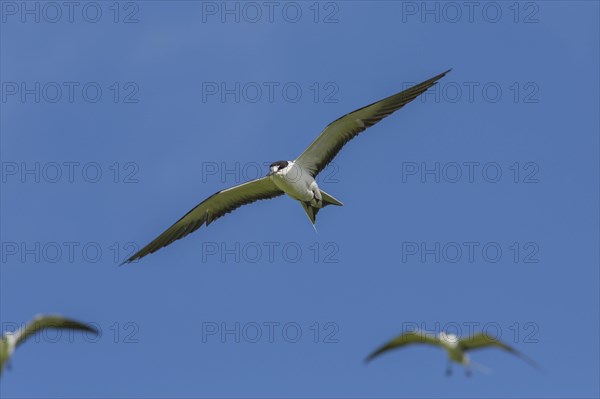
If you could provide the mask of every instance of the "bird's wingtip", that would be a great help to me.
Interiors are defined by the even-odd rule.
[[[538,363],[532,359],[528,357],[525,358],[525,359],[529,365],[533,367],[535,369],[542,374],[546,375],[547,373],[545,369]]]
[[[365,365],[368,364],[375,358],[382,353],[380,351],[376,351],[371,353],[363,360],[363,362]]]
[[[433,78],[434,81],[435,79],[435,83],[433,84],[437,84],[439,79],[441,79],[446,76],[446,75],[452,71],[452,68],[450,68],[441,73]]]

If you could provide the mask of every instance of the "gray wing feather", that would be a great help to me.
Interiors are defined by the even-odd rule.
[[[439,339],[436,335],[422,331],[411,331],[402,334],[377,349],[366,358],[365,362],[368,362],[385,352],[412,344],[426,344],[438,346],[440,345]]]
[[[369,127],[377,123],[413,100],[435,84],[440,79],[446,75],[451,70],[448,70],[413,87],[379,101],[361,108],[343,116],[328,125],[322,132],[296,160],[300,164],[315,177],[330,163],[345,144]]]
[[[58,315],[38,315],[22,329],[15,333],[15,338],[16,346],[18,346],[24,342],[31,336],[40,331],[49,328],[78,330],[90,332],[95,334],[99,333],[96,329],[88,325],[75,320],[66,318]]]
[[[494,337],[484,333],[478,333],[468,338],[465,338],[459,341],[459,345],[464,351],[468,351],[492,347],[496,347],[517,356],[521,358],[535,368],[540,369],[542,368],[533,360],[517,350]]]
[[[219,218],[244,205],[260,200],[273,198],[283,194],[268,177],[263,177],[216,193],[206,199],[195,207],[150,243],[122,263],[128,263],[141,258],[158,250],[195,231],[204,224],[208,225]]]

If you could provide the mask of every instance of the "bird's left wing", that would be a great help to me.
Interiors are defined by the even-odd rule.
[[[374,103],[361,108],[343,116],[328,125],[322,132],[296,160],[305,169],[314,177],[324,169],[333,159],[346,143],[371,126],[377,123],[413,100],[435,84],[440,79],[446,75],[450,70],[443,73],[401,92]]]
[[[96,334],[99,332],[96,329],[79,321],[63,317],[59,315],[38,315],[23,328],[15,333],[15,346],[19,346],[21,344],[31,336],[40,331],[48,328],[63,329],[68,329],[84,331]]]
[[[419,331],[409,331],[398,336],[374,351],[365,360],[365,362],[369,362],[374,358],[387,351],[411,344],[426,344],[439,346],[440,344],[438,337],[433,334],[423,331],[417,330]]]
[[[533,360],[517,350],[494,337],[491,336],[485,333],[477,333],[470,337],[461,339],[459,342],[460,347],[467,351],[491,347],[497,347],[521,358],[535,368],[540,369],[542,368]]]
[[[128,263],[150,254],[195,231],[205,223],[207,226],[215,220],[232,211],[244,205],[260,200],[273,198],[285,194],[267,177],[263,177],[218,192],[209,197],[191,210],[184,216],[146,246],[126,260],[124,263]]]

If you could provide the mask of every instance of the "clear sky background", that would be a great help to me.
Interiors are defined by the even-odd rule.
[[[77,3],[71,11],[61,3],[2,1],[1,46],[1,324],[5,331],[41,312],[59,313],[93,323],[103,331],[98,340],[47,333],[19,348],[0,385],[1,397],[327,397],[598,397],[599,393],[599,10],[598,2],[477,2],[472,8],[458,3],[385,2],[273,3],[272,12],[261,3],[158,1]],[[321,211],[316,235],[298,203],[284,197],[247,206],[133,265],[117,266],[137,246],[146,244],[209,194],[266,173],[265,163],[296,157],[330,121],[447,69],[454,68],[433,93],[412,103],[349,143],[319,180],[321,186],[346,205]],[[435,332],[489,331],[533,358],[546,369],[542,374],[514,356],[492,349],[471,354],[473,359],[494,371],[466,378],[458,366],[451,378],[445,377],[446,354],[433,348],[415,347],[390,353],[365,366],[362,359],[387,340],[416,325]]]

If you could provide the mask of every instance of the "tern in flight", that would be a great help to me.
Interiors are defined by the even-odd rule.
[[[341,202],[319,188],[315,180],[317,176],[334,158],[346,143],[367,129],[412,101],[431,87],[451,70],[448,70],[408,89],[354,111],[341,117],[329,124],[304,152],[294,160],[283,160],[272,163],[267,176],[257,179],[220,191],[209,197],[192,209],[184,216],[151,242],[122,263],[132,262],[156,251],[193,232],[205,224],[207,226],[217,219],[241,206],[260,200],[270,199],[285,194],[300,202],[314,227],[318,211],[329,205],[342,206]]]
[[[523,354],[508,345],[493,337],[484,333],[477,333],[470,337],[461,339],[456,335],[444,332],[441,332],[437,335],[423,331],[416,330],[404,333],[393,339],[376,350],[367,357],[365,362],[368,362],[382,354],[391,350],[414,344],[426,344],[436,346],[445,349],[449,357],[448,366],[446,372],[447,375],[451,375],[452,371],[451,364],[455,362],[466,367],[466,372],[467,376],[471,376],[471,367],[477,368],[485,373],[487,369],[474,362],[468,357],[467,352],[472,350],[493,347],[499,348],[521,358],[534,367],[539,369],[540,367],[532,360]]]
[[[94,334],[99,334],[96,329],[80,322],[57,315],[38,315],[30,322],[25,326],[15,332],[8,332],[3,335],[0,341],[0,375],[4,367],[9,361],[16,348],[26,340],[40,331],[51,328],[58,329],[65,329],[85,331]]]

